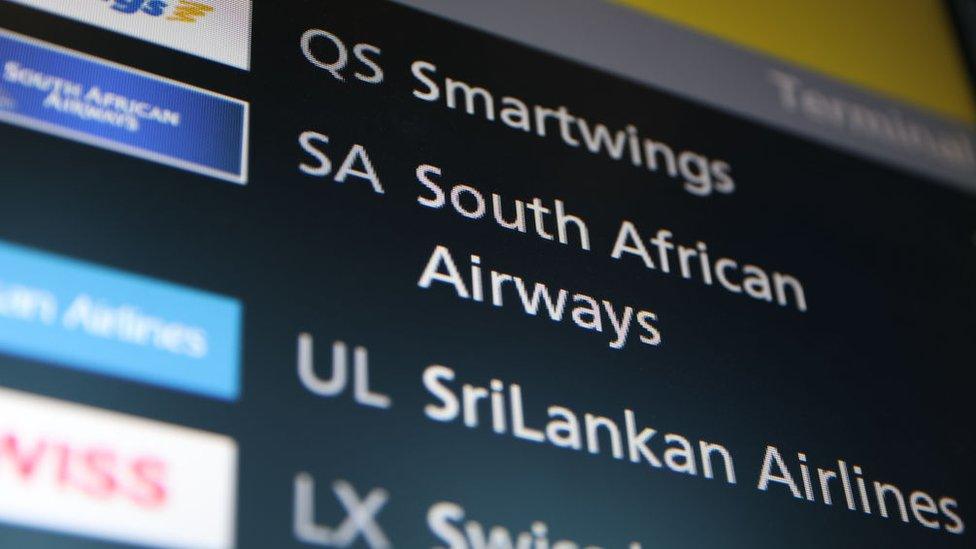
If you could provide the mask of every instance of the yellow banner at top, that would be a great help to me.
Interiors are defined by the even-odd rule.
[[[963,122],[976,123],[976,102],[966,73],[964,60],[952,28],[950,17],[943,3],[935,0],[616,0],[620,3],[781,59]]]

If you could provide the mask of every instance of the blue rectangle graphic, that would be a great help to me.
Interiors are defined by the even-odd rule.
[[[234,299],[112,269],[0,242],[0,351],[64,366],[229,400],[237,400],[240,390],[239,371],[241,304]]]
[[[0,120],[93,145],[241,184],[247,181],[247,145],[248,103],[106,61],[8,31],[0,30]]]

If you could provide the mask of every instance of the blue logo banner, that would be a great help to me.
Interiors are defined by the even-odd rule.
[[[246,158],[248,104],[242,101],[102,60],[0,29],[0,120],[244,185],[247,179]]]
[[[109,375],[227,400],[237,400],[240,391],[239,370],[241,306],[237,300],[145,277],[0,242],[0,351],[71,368]]]

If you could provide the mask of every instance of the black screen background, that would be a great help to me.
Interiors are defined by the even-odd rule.
[[[383,485],[392,496],[379,521],[397,547],[435,545],[423,518],[434,501],[458,501],[471,518],[516,529],[544,519],[552,536],[617,548],[635,539],[650,547],[966,547],[971,534],[958,536],[791,498],[783,488],[763,494],[754,488],[766,443],[830,467],[839,457],[863,465],[869,478],[959,499],[962,519],[973,519],[971,368],[975,349],[976,200],[931,182],[392,4],[298,1],[254,5],[253,70],[245,72],[36,11],[0,3],[0,20],[5,28],[251,102],[250,181],[243,187],[11,126],[0,127],[0,239],[234,297],[244,302],[243,396],[233,404],[2,355],[1,385],[233,436],[239,444],[238,542],[243,548],[292,545],[292,478],[306,470],[319,480],[319,519],[335,524],[343,517],[326,487],[335,477],[349,480],[362,492]],[[424,419],[423,406],[432,400],[419,382],[422,369],[433,362],[452,366],[463,381],[486,385],[491,377],[522,384],[530,423],[538,425],[551,402],[616,417],[628,406],[649,426],[727,445],[736,457],[737,487],[524,441]],[[730,160],[738,186],[733,196],[691,197],[676,181],[411,97],[410,62],[429,59],[445,74],[545,105],[559,106],[617,127],[633,121],[649,136]],[[619,352],[608,349],[606,339],[518,312],[460,300],[445,288],[419,289],[417,280],[435,244],[445,244],[459,257],[478,252],[486,266],[656,311],[666,343],[657,349],[632,343]],[[792,273],[803,280],[811,310],[803,314],[644,269],[637,260],[614,262],[608,256],[620,220],[627,217],[647,232],[666,226],[684,243],[704,239],[715,252]],[[594,251],[587,252],[418,206],[414,168],[424,162],[443,167],[446,181],[460,181],[513,198],[559,198],[589,223]],[[321,399],[302,389],[295,373],[295,337],[300,330],[315,334],[319,357],[333,338],[369,347],[373,385],[395,398],[389,412],[356,406],[350,398]],[[338,83],[303,59],[297,43],[302,31],[316,27],[382,47],[386,84]],[[300,174],[297,136],[306,129],[330,135],[336,164],[354,141],[367,147],[387,191],[381,198],[360,182],[339,185]],[[101,542],[2,525],[0,545],[102,546]]]

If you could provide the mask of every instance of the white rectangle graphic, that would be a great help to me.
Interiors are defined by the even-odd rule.
[[[9,0],[72,19],[246,70],[250,69],[250,55],[252,4],[251,0]]]
[[[237,445],[230,437],[0,388],[0,521],[144,545],[207,548],[226,548],[234,545],[236,501]]]

